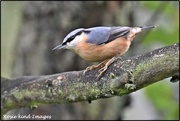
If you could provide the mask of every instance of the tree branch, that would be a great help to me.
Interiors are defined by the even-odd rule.
[[[144,87],[168,77],[172,77],[176,80],[179,79],[179,43],[173,45],[161,48],[145,54],[132,57],[128,58],[124,60],[118,60],[109,66],[108,70],[104,74],[98,81],[96,78],[98,73],[98,69],[93,70],[88,72],[83,75],[83,70],[81,71],[66,72],[57,74],[50,75],[36,76],[27,76],[10,79],[5,78],[1,78],[1,99],[2,103],[1,110],[5,113],[9,110],[20,107],[37,105],[44,104],[55,104],[95,100],[101,98],[108,98],[114,96],[119,96],[131,93]]]

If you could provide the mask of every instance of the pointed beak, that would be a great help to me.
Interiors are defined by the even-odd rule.
[[[52,49],[54,51],[55,50],[64,49],[65,47],[65,45],[61,45],[63,44],[59,45]]]
[[[154,28],[157,26],[144,26],[139,28],[141,28],[141,30],[142,30]]]
[[[142,27],[137,27],[133,28],[134,35],[135,34],[142,32],[144,30],[148,29],[155,28],[155,26],[144,26]]]

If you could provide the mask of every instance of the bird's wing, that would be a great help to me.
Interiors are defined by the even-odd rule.
[[[99,45],[110,42],[119,37],[127,35],[128,31],[129,33],[129,28],[131,27],[123,27],[117,26],[119,27],[95,27],[84,30],[90,33],[88,33],[87,43]]]
[[[100,45],[106,42],[108,39],[110,35],[111,27],[95,27],[87,29],[86,28],[85,33],[87,31],[88,32],[87,35],[88,33],[87,40],[86,42],[91,44]]]
[[[116,39],[117,38],[125,36],[129,33],[130,29],[130,27],[122,27],[118,26],[120,27],[111,27],[111,33],[106,43],[110,42]]]

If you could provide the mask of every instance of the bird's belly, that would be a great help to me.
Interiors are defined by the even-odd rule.
[[[128,50],[130,43],[130,42],[126,40],[124,41],[120,40],[122,41],[113,40],[115,41],[110,42],[106,44],[100,45],[89,44],[85,44],[85,47],[83,44],[83,47],[77,47],[80,49],[75,50],[76,53],[85,60],[93,62],[97,62],[112,58],[112,57],[117,56],[119,56],[123,54]]]

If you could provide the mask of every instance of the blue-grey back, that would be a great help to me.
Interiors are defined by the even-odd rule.
[[[89,31],[88,34],[87,43],[96,44],[96,45],[100,45],[104,43],[107,43],[121,36],[124,36],[129,32],[130,28],[131,27],[124,27],[118,26],[116,27],[95,27],[87,29],[85,29],[85,31]]]

